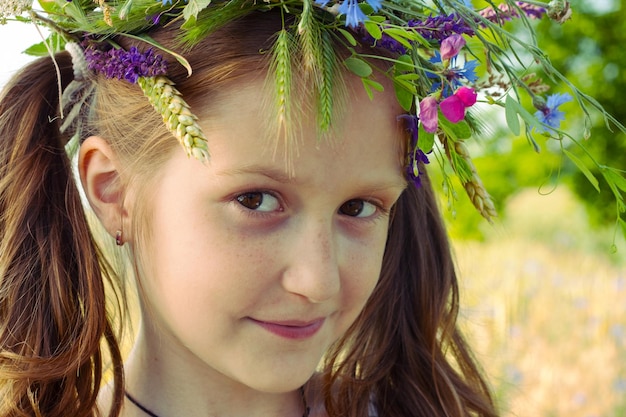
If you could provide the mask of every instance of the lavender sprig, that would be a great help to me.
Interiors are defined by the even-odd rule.
[[[474,36],[475,33],[473,28],[461,17],[454,13],[449,15],[444,15],[430,16],[424,20],[410,20],[407,22],[407,26],[413,28],[423,37],[428,40],[442,40],[449,37],[454,34],[465,34],[469,36]]]
[[[510,20],[520,17],[519,10],[523,11],[526,16],[533,19],[540,19],[546,14],[546,9],[542,7],[532,4],[520,1],[515,2],[519,9],[511,6],[505,3],[500,4],[497,8],[497,10],[492,7],[488,7],[480,11],[480,15],[491,22],[501,25]]]
[[[88,68],[104,75],[108,78],[113,78],[127,81],[135,85],[140,77],[152,77],[160,75],[165,75],[167,72],[167,63],[161,55],[155,53],[152,48],[149,49],[144,52],[140,52],[136,47],[132,47],[127,51],[123,49],[110,49],[105,51],[95,48],[87,47],[85,50],[85,58],[88,64]]]

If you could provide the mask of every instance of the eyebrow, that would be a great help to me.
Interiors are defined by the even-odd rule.
[[[296,185],[304,183],[294,175],[291,175],[285,171],[271,167],[253,164],[233,168],[225,169],[217,172],[216,175],[221,176],[231,176],[245,174],[252,174],[264,176],[274,181],[284,184]],[[392,180],[388,181],[384,180],[370,185],[366,185],[362,186],[363,192],[372,192],[380,190],[395,189],[393,188],[402,190],[406,188],[408,184],[404,177],[399,175],[397,180]]]
[[[245,174],[253,174],[265,176],[277,182],[288,184],[297,184],[298,182],[294,175],[290,175],[284,171],[271,167],[260,165],[247,165],[239,167],[226,169],[217,172],[216,175],[221,176],[231,176]]]

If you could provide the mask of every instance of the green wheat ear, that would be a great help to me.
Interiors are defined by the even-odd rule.
[[[339,71],[338,61],[334,49],[330,35],[327,31],[322,31],[320,38],[321,59],[320,64],[321,68],[320,73],[318,89],[318,122],[322,133],[330,129],[335,108],[335,98],[341,103],[345,94],[345,88],[338,73]]]
[[[334,95],[337,73],[339,68],[337,59],[329,32],[314,15],[312,0],[303,0],[303,9],[298,26],[297,31],[304,72],[312,84],[313,89],[312,93],[316,94],[318,127],[321,134],[328,132],[331,126],[334,108]]]
[[[174,87],[174,83],[165,76],[157,76],[153,77],[139,77],[138,83],[147,98],[156,111],[162,115],[165,124],[167,128],[178,140],[185,150],[188,156],[192,156],[202,162],[208,162],[210,156],[208,150],[208,146],[207,141],[200,127],[197,122],[198,118],[192,113],[187,103],[183,100],[180,92]]]
[[[296,46],[293,34],[284,28],[277,33],[271,52],[270,68],[267,80],[274,93],[270,95],[272,101],[267,103],[272,112],[272,116],[268,121],[268,133],[270,138],[275,138],[274,145],[276,153],[281,138],[284,144],[284,154],[287,167],[289,171],[293,170],[293,159],[297,152],[297,143],[300,136],[296,125],[300,122],[294,117],[294,103],[292,99],[293,85],[293,72],[292,64]]]

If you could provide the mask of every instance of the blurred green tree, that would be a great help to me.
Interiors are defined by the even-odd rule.
[[[592,1],[572,0],[574,11],[572,20],[561,26],[550,25],[549,22],[541,22],[538,29],[542,46],[551,57],[553,65],[558,69],[583,91],[595,97],[610,114],[623,123],[626,119],[626,54],[624,50],[626,43],[626,21],[622,4],[623,0],[612,0]],[[590,164],[589,167],[600,182],[600,195],[578,170],[572,169],[572,175],[566,178],[575,191],[587,205],[591,219],[597,224],[607,225],[615,221],[616,209],[613,196],[598,170]],[[592,114],[593,122],[590,139],[584,143],[599,163],[624,169],[626,165],[626,135],[616,129],[608,130],[603,119],[599,114]],[[566,130],[573,132],[584,127],[581,122],[582,114],[573,114],[566,123]]]
[[[550,56],[552,64],[582,91],[594,97],[610,114],[623,123],[626,119],[626,22],[621,0],[603,0],[595,2],[572,0],[573,17],[561,26],[545,18],[537,23],[538,44]],[[478,139],[481,145],[474,149],[476,157],[474,161],[486,187],[493,197],[499,212],[513,192],[525,187],[535,187],[540,192],[549,192],[558,184],[570,186],[585,204],[591,220],[595,225],[612,226],[616,219],[616,207],[614,197],[599,171],[587,156],[565,138],[563,145],[582,160],[600,182],[600,194],[588,180],[561,152],[558,141],[534,135],[540,148],[539,155],[524,137],[512,138],[506,129],[493,128]],[[562,128],[576,138],[580,139],[599,163],[622,169],[626,169],[626,135],[615,128],[608,129],[600,112],[591,110],[591,137],[584,141],[584,114],[575,103],[568,103],[561,108],[567,113]],[[447,214],[452,237],[479,238],[483,236],[480,216],[472,212],[471,205],[463,195],[459,197]],[[547,94],[568,91],[566,86],[538,70],[538,74],[551,88]],[[434,174],[435,182],[441,179],[440,174]],[[525,108],[533,109],[529,99]]]

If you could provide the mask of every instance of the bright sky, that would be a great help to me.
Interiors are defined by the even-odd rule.
[[[33,58],[22,53],[27,48],[32,45],[41,41],[41,37],[34,25],[14,22],[9,22],[5,25],[0,25],[0,86],[3,86],[8,80],[12,74]]]

